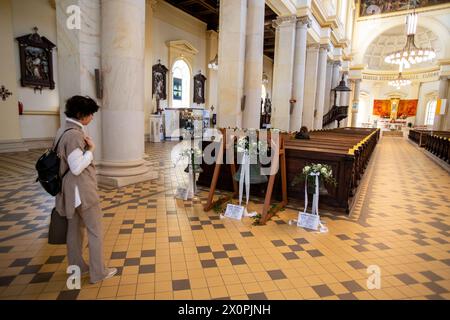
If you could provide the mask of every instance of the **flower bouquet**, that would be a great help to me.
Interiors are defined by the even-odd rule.
[[[333,176],[333,172],[330,165],[321,164],[317,164],[311,163],[313,164],[307,165],[304,167],[301,173],[294,177],[292,184],[294,186],[298,184],[307,180],[308,188],[309,193],[314,193],[315,185],[315,178],[318,173],[319,179],[320,184],[326,184],[336,186],[337,183]]]
[[[200,164],[202,160],[202,152],[203,151],[198,148],[186,148],[185,150],[184,148],[180,154],[180,160],[184,158],[188,159],[189,163],[185,170],[184,171],[188,173],[191,168],[194,168],[193,172],[197,173],[201,173],[202,171]]]

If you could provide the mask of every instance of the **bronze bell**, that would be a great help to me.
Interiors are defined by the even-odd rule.
[[[258,184],[265,183],[269,180],[266,176],[261,174],[261,166],[260,162],[255,164],[250,164],[250,184]],[[242,165],[241,165],[238,170],[234,176],[234,180],[239,182],[241,173]]]

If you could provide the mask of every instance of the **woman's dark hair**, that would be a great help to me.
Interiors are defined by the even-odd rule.
[[[300,133],[307,133],[308,132],[308,128],[306,126],[302,126],[300,130]]]
[[[70,118],[79,119],[90,115],[96,113],[99,109],[99,107],[95,101],[89,97],[77,96],[72,96],[66,103],[66,108],[65,115]]]

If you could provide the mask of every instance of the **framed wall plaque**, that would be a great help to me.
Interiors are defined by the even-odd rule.
[[[166,75],[168,70],[165,66],[160,63],[159,59],[157,64],[152,67],[152,95],[156,95],[156,100],[166,100],[167,98],[167,94]]]
[[[56,45],[54,44],[45,37],[41,37],[38,33],[38,27],[33,28],[34,33],[22,36],[17,38],[19,45],[20,60],[21,80],[21,86],[26,87],[31,87],[37,90],[41,90],[44,88],[55,89],[55,84],[53,74],[53,61],[52,52]]]
[[[197,104],[201,104],[205,103],[205,82],[207,78],[199,72],[195,77],[194,75],[194,87],[193,102]]]

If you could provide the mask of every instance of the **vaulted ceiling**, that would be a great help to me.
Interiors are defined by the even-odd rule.
[[[209,30],[218,30],[219,26],[219,20],[220,0],[165,0],[169,3],[181,10],[193,16],[206,23]],[[272,27],[272,20],[276,19],[277,15],[266,4],[265,11],[264,42],[264,54],[273,59],[274,57],[275,31]]]

